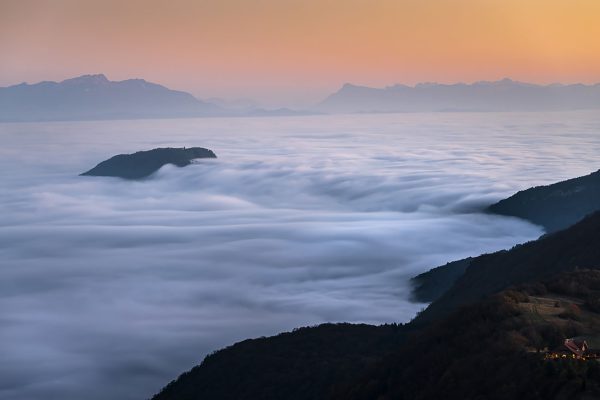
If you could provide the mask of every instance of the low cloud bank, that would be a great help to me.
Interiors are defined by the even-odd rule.
[[[243,338],[272,334],[299,326],[331,321],[380,323],[408,321],[423,305],[408,302],[407,278],[446,261],[508,247],[539,236],[542,230],[525,222],[478,213],[479,208],[519,188],[586,172],[600,145],[592,133],[599,120],[591,115],[572,125],[548,125],[547,116],[509,115],[464,115],[456,116],[390,116],[324,117],[247,120],[124,121],[114,122],[0,125],[1,204],[3,211],[0,233],[0,377],[0,396],[4,399],[137,399],[147,397],[177,375],[197,363],[209,352]],[[131,182],[110,178],[76,177],[86,167],[117,153],[166,145],[201,145],[213,149],[219,157],[183,168],[165,166],[148,181]],[[573,145],[579,157],[565,171],[564,152]],[[587,145],[568,142],[569,133],[586,137]],[[547,147],[531,148],[534,142],[544,142]]]

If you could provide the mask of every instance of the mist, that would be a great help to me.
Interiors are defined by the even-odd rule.
[[[426,305],[409,302],[408,278],[448,261],[510,247],[542,235],[541,228],[516,219],[480,213],[486,205],[526,187],[553,182],[598,170],[600,116],[593,112],[564,113],[459,113],[253,118],[0,124],[0,206],[2,213],[0,236],[0,397],[4,399],[139,399],[148,397],[211,352],[239,340],[325,322],[362,322],[376,324],[408,321]],[[168,146],[201,146],[213,150],[219,157],[182,168],[166,166],[144,181],[76,176],[112,155]]]

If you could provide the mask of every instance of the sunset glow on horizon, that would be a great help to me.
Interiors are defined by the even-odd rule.
[[[294,0],[146,1],[4,0],[0,4],[0,86],[44,80],[59,80],[87,73],[105,73],[112,81],[139,77],[177,89],[188,91],[199,97],[255,98],[266,104],[299,105],[318,101],[347,81],[376,87],[399,83],[412,84],[423,81],[452,82],[500,79],[504,77],[536,83],[571,82],[600,83],[600,0],[439,0],[435,1],[387,0],[376,1],[348,0],[298,1]]]

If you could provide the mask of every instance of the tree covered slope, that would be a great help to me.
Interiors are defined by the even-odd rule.
[[[553,274],[570,271],[579,268],[600,268],[600,211],[585,218],[580,222],[565,230],[544,236],[537,240],[521,245],[515,246],[513,249],[480,256],[473,259],[465,272],[448,291],[432,304],[416,318],[415,322],[419,323],[433,321],[445,316],[460,306],[478,301],[484,296],[492,294],[512,285],[543,279]]]
[[[347,384],[392,349],[396,348],[404,333],[404,327],[397,325],[378,326],[343,324],[326,324],[315,327],[302,328],[272,337],[246,340],[216,352],[206,357],[202,363],[185,373],[165,387],[153,400],[244,399],[279,400],[283,399],[306,400],[327,398],[341,385]]]
[[[522,218],[542,226],[550,233],[567,227],[579,221],[588,214],[600,210],[600,170],[585,176],[576,178],[545,186],[540,186],[521,191],[510,197],[490,206],[488,210],[492,213]]]
[[[452,313],[449,317],[424,329],[406,341],[403,346],[333,396],[335,400],[408,399],[430,400],[447,399],[467,400],[472,399],[501,400],[510,399],[537,400],[548,399],[567,400],[600,398],[600,364],[595,359],[586,361],[571,359],[545,360],[546,352],[562,347],[565,338],[583,337],[590,341],[596,340],[600,331],[600,317],[598,305],[600,298],[600,270],[581,270],[576,272],[560,274],[544,281],[506,290]]]

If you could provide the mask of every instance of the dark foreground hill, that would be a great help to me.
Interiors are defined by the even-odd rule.
[[[227,400],[249,399],[266,400],[318,400],[327,398],[344,385],[348,385],[352,379],[358,378],[365,369],[382,359],[383,355],[399,346],[405,330],[401,325],[376,326],[343,324],[325,324],[317,327],[303,328],[272,337],[246,340],[207,356],[202,363],[166,386],[153,400],[194,400],[198,399]]]
[[[452,288],[408,325],[375,327],[347,325],[324,326],[304,329],[273,337],[242,342],[207,357],[203,363],[167,386],[154,400],[219,399],[327,399],[383,399],[584,399],[598,396],[600,373],[597,363],[561,361],[546,362],[537,350],[556,346],[567,337],[584,334],[591,336],[600,331],[600,272],[595,268],[600,268],[600,213],[596,213],[570,228],[509,250],[473,258],[465,273]],[[514,285],[521,285],[517,289],[498,293]]]
[[[155,172],[166,164],[171,164],[181,167],[191,164],[194,159],[207,158],[217,158],[213,151],[204,148],[196,147],[191,148],[159,148],[147,151],[142,151],[131,154],[120,154],[102,162],[87,172],[80,174],[83,176],[103,176],[118,177],[126,179],[140,179],[148,176]]]
[[[337,400],[370,400],[375,399],[464,400],[475,399],[498,400],[516,399],[529,400],[555,399],[559,400],[600,399],[600,365],[598,361],[573,359],[572,354],[563,348],[565,338],[581,337],[592,344],[597,343],[600,332],[600,317],[598,303],[600,299],[600,270],[561,274],[545,281],[507,290],[451,314],[448,318],[421,331],[406,341],[400,349],[390,353],[387,357],[333,396]],[[560,354],[560,359],[545,359],[547,354]]]
[[[522,191],[489,207],[489,211],[496,214],[519,217],[543,226],[550,233],[567,227],[577,222],[587,215],[600,209],[600,170],[589,175],[568,180],[546,186],[539,186]]]

